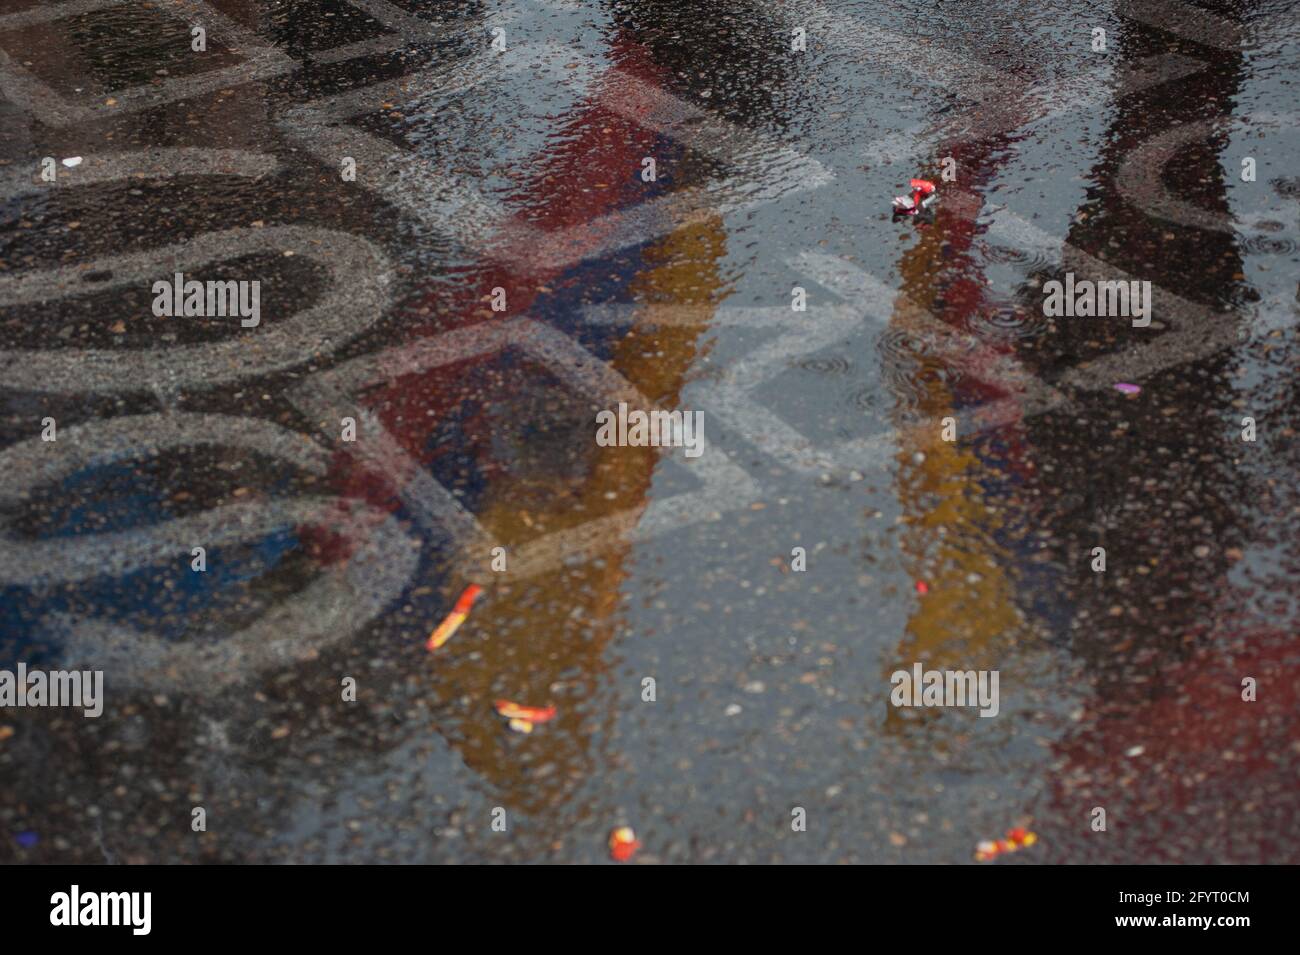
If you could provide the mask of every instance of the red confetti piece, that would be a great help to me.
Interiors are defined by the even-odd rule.
[[[1032,844],[1037,841],[1037,835],[1031,832],[1022,827],[1018,827],[1007,832],[1007,839],[1017,847],[1023,847]]]
[[[555,706],[537,707],[518,704],[511,701],[502,699],[495,702],[495,707],[499,715],[509,720],[523,720],[535,725],[548,722],[556,716],[557,712]]]
[[[614,860],[619,862],[628,861],[638,851],[642,844],[636,837],[634,830],[630,827],[623,826],[613,830],[609,838],[609,848],[611,856]]]
[[[929,590],[928,584],[924,581],[917,580],[915,584],[916,593],[923,595],[928,594]]]
[[[474,603],[483,589],[475,584],[471,584],[464,591],[448,615],[431,634],[426,644],[427,649],[431,651],[439,648],[445,644],[467,618]]]

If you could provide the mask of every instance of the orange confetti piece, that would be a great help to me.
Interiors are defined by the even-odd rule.
[[[521,720],[536,724],[547,723],[556,716],[557,712],[555,706],[538,707],[522,705],[503,699],[495,701],[495,707],[499,715],[510,720]]]
[[[471,584],[464,591],[454,606],[452,611],[438,626],[431,634],[426,644],[427,649],[431,651],[439,648],[445,644],[467,618],[472,607],[482,588],[475,584]]]
[[[975,852],[975,861],[988,861],[1002,854],[1014,852],[1033,845],[1037,842],[1037,834],[1019,827],[1006,832],[1006,839],[992,840],[985,840],[978,843]]]
[[[1031,846],[1036,843],[1037,839],[1036,834],[1023,828],[1016,828],[1011,830],[1007,834],[1008,840],[1014,844],[1017,848],[1021,848]]]
[[[621,862],[631,859],[642,844],[636,837],[634,830],[630,827],[624,826],[613,830],[609,838],[609,847],[612,859]]]

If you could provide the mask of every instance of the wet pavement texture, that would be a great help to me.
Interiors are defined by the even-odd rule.
[[[643,862],[971,862],[977,842],[1026,825],[1039,842],[996,863],[1300,862],[1300,514],[1295,327],[1300,311],[1300,14],[1284,0],[625,2],[0,0],[0,668],[103,670],[105,709],[0,709],[0,860],[24,862],[605,861],[612,827],[634,826]],[[999,711],[891,706],[892,673],[928,669],[998,671]],[[701,412],[702,451],[597,444],[595,415],[619,405]],[[154,282],[259,281],[261,318],[155,316]],[[1045,316],[1048,282],[1149,280],[1151,318]],[[932,214],[892,219],[889,202],[918,174],[939,184]],[[432,653],[424,642],[470,583],[483,592],[452,639]],[[512,733],[495,700],[556,706],[555,720]]]

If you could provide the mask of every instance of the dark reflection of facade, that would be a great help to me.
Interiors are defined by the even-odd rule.
[[[898,266],[903,296],[889,325],[910,365],[894,383],[901,436],[896,485],[906,520],[901,543],[907,571],[929,584],[885,673],[919,658],[930,668],[1002,666],[1027,658],[1025,637],[1048,632],[1069,648],[1088,680],[1079,728],[1056,747],[1062,764],[1049,783],[1050,806],[1034,808],[1044,854],[1064,860],[1162,858],[1164,833],[1192,831],[1176,814],[1198,810],[1216,818],[1210,838],[1179,848],[1187,859],[1261,861],[1267,828],[1294,826],[1281,755],[1294,748],[1296,689],[1283,675],[1282,633],[1237,616],[1242,597],[1227,584],[1233,549],[1250,539],[1253,494],[1233,465],[1230,351],[1144,378],[1142,396],[1128,400],[1108,386],[1071,393],[1071,410],[1025,417],[968,441],[948,445],[909,425],[961,411],[1007,394],[954,368],[947,355],[910,336],[918,317],[930,315],[999,349],[1009,343],[1018,361],[1048,382],[1085,360],[1129,353],[1180,324],[1180,316],[1155,314],[1156,328],[1134,329],[1127,318],[1057,318],[1052,327],[1022,336],[986,337],[977,326],[990,310],[972,224],[999,172],[1000,137],[982,141],[942,145],[933,155],[958,157],[960,178]],[[1073,271],[1078,279],[1117,278],[1092,272],[1094,259],[1222,313],[1252,299],[1235,236],[1156,220],[1123,200],[1113,180],[1130,150],[1163,131],[1225,114],[1242,79],[1243,56],[1182,41],[1132,21],[1112,53],[1128,64],[1177,50],[1207,63],[1190,77],[1120,98],[1090,178],[1094,184],[1067,237],[1060,270],[1021,290],[1019,310],[1042,323],[1042,281]],[[1165,184],[1179,198],[1221,215],[1228,207],[1220,159],[1226,138],[1216,135],[1191,144],[1164,168]],[[1104,805],[1126,837],[1086,839],[1090,809]],[[1243,675],[1272,686],[1269,709],[1240,700]],[[886,729],[902,733],[918,714],[889,710]],[[1093,574],[1089,558],[1096,545],[1107,549],[1108,573]],[[1017,674],[1004,668],[1003,693],[1015,687]],[[1234,816],[1244,820],[1245,839],[1234,833]],[[927,744],[944,746],[947,732]]]
[[[793,56],[789,53],[790,25],[777,18],[771,8],[751,2],[730,2],[711,5],[711,17],[702,23],[700,7],[666,0],[610,0],[608,5],[619,37],[633,37],[649,58],[673,80],[673,87],[682,95],[731,120],[752,127],[779,128],[786,120],[784,102]]]
[[[1062,858],[1149,861],[1171,858],[1211,861],[1269,861],[1259,841],[1263,828],[1286,822],[1275,796],[1286,788],[1266,753],[1284,750],[1294,731],[1294,693],[1275,685],[1269,703],[1242,703],[1240,678],[1278,670],[1266,644],[1280,639],[1238,616],[1228,578],[1231,551],[1250,538],[1251,493],[1233,462],[1231,349],[1199,361],[1170,368],[1142,380],[1142,395],[1128,399],[1107,387],[1073,393],[1074,409],[1028,423],[1040,470],[1050,466],[1055,492],[1042,497],[1037,519],[1050,533],[1051,558],[1065,569],[1059,596],[1071,609],[1069,646],[1092,681],[1079,729],[1056,746],[1064,764],[1053,781],[1044,845],[1061,847]],[[1248,297],[1235,235],[1155,219],[1121,197],[1113,181],[1128,152],[1149,138],[1180,125],[1227,115],[1242,80],[1244,56],[1178,41],[1179,50],[1205,61],[1206,67],[1188,77],[1119,98],[1091,178],[1095,185],[1067,235],[1070,245],[1125,272],[1226,314]],[[1155,310],[1152,328],[1133,328],[1124,318],[1060,318],[1050,337],[1056,354],[1043,373],[1100,356],[1131,351],[1187,320]],[[1226,133],[1191,143],[1163,169],[1164,185],[1176,196],[1212,212],[1227,213],[1222,155]],[[1174,49],[1171,35],[1129,20],[1115,52],[1129,64]],[[1205,839],[1167,854],[1167,834],[1188,835],[1187,812],[1205,815]],[[1081,257],[1067,246],[1061,267],[1080,278],[1101,279]],[[1108,809],[1110,833],[1088,833],[1089,812],[1099,806]],[[1278,691],[1291,694],[1291,727],[1277,721]],[[1104,546],[1109,567],[1103,577],[1090,570],[1090,551]],[[1240,3],[1204,3],[1232,20]]]
[[[1075,571],[1073,594],[1090,638],[1075,641],[1076,653],[1095,656],[1101,673],[1112,673],[1114,647],[1122,644],[1175,652],[1191,629],[1208,617],[1216,589],[1195,586],[1221,577],[1226,567],[1221,552],[1241,540],[1241,519],[1233,502],[1239,490],[1216,426],[1234,397],[1224,380],[1231,355],[1225,352],[1194,366],[1176,366],[1143,382],[1143,396],[1126,402],[1109,388],[1077,392],[1068,427],[1051,415],[1029,426],[1037,446],[1051,456],[1056,477],[1067,490],[1040,517],[1056,528],[1066,550],[1056,556]],[[1182,123],[1203,120],[1228,108],[1241,80],[1242,57],[1206,49],[1205,68],[1185,78],[1124,96],[1118,102],[1090,179],[1096,183],[1069,230],[1061,268],[1079,278],[1107,279],[1115,273],[1097,275],[1070,247],[1188,299],[1227,311],[1237,298],[1242,260],[1230,234],[1189,228],[1154,219],[1122,198],[1112,181],[1129,151],[1150,137]],[[1144,346],[1164,331],[1180,327],[1182,317],[1157,311],[1151,328],[1135,328],[1124,318],[1057,318],[1052,332],[1053,362],[1044,372]],[[1227,210],[1220,156],[1225,138],[1191,143],[1165,170],[1165,180],[1177,195],[1219,213]],[[1131,20],[1122,37],[1111,39],[1126,62],[1170,52],[1170,35]],[[1086,558],[1095,545],[1108,549],[1107,586],[1099,586]],[[1112,615],[1107,609],[1114,603],[1156,614],[1152,620]],[[1213,544],[1209,558],[1193,553],[1200,544]],[[1163,413],[1177,402],[1177,414]]]

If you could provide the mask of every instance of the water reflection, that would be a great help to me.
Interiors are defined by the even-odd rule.
[[[1257,539],[1260,514],[1240,468],[1232,410],[1247,396],[1232,383],[1238,349],[1225,349],[1190,366],[1173,367],[1144,381],[1141,397],[1121,401],[1105,390],[1079,394],[1069,425],[1051,415],[1028,425],[1036,453],[1060,486],[1044,497],[1038,520],[1052,531],[1051,559],[1072,570],[1061,582],[1060,598],[1071,610],[1070,650],[1086,667],[1092,690],[1074,731],[1056,746],[1062,762],[1051,793],[1053,825],[1074,833],[1092,807],[1104,806],[1123,833],[1127,851],[1149,861],[1188,856],[1181,814],[1210,805],[1238,839],[1218,835],[1192,852],[1205,861],[1258,860],[1259,848],[1249,843],[1290,813],[1263,805],[1285,780],[1261,753],[1276,750],[1295,729],[1294,714],[1279,724],[1241,700],[1243,675],[1278,672],[1287,641],[1266,622],[1241,615],[1243,595],[1231,578],[1233,554]],[[1246,325],[1250,301],[1259,297],[1246,284],[1238,235],[1157,220],[1121,196],[1115,178],[1134,146],[1188,123],[1229,117],[1245,79],[1245,52],[1229,53],[1222,37],[1216,54],[1203,53],[1207,66],[1185,79],[1118,99],[1089,180],[1096,185],[1075,215],[1061,269],[1088,272],[1073,247],[1219,311],[1221,320]],[[1214,132],[1186,143],[1159,174],[1171,194],[1224,218],[1229,210],[1224,167],[1227,137]],[[1121,322],[1063,324],[1057,329],[1061,348],[1075,360],[1137,347],[1149,334]],[[1171,38],[1157,28],[1130,22],[1118,50],[1128,62],[1169,50]],[[1105,584],[1100,586],[1081,557],[1096,546],[1105,546],[1110,561]],[[1083,850],[1074,859],[1115,857],[1105,842],[1069,840]],[[1241,3],[1201,4],[1235,23],[1244,23]],[[1157,314],[1168,335],[1188,326],[1191,315]],[[1261,394],[1246,406],[1267,406]]]
[[[896,261],[900,295],[877,353],[802,357],[799,368],[844,379],[878,366],[894,401],[887,415],[902,437],[893,487],[904,521],[898,544],[906,577],[928,584],[888,643],[883,674],[853,673],[854,692],[869,683],[873,719],[890,671],[922,659],[928,668],[1001,669],[1003,695],[1036,681],[1068,693],[1066,673],[1086,675],[1086,701],[1065,731],[1053,724],[1057,768],[1042,800],[1022,797],[1044,835],[1042,855],[1113,858],[1118,849],[1080,844],[1087,808],[1102,803],[1128,821],[1155,802],[1252,815],[1252,836],[1295,820],[1264,805],[1287,784],[1274,756],[1294,748],[1294,720],[1258,720],[1238,699],[1243,673],[1267,685],[1271,707],[1296,704],[1281,627],[1296,611],[1243,570],[1252,547],[1270,535],[1264,505],[1294,506],[1272,474],[1246,473],[1221,440],[1224,409],[1270,404],[1244,386],[1231,351],[1145,379],[1143,396],[1129,400],[1107,389],[1072,392],[1070,410],[1037,416],[1008,370],[1014,360],[1048,381],[1082,360],[1123,352],[1179,326],[1180,315],[1150,333],[1120,323],[1046,323],[1039,290],[1055,251],[995,244],[976,223],[1008,179],[1013,135],[939,143],[924,174],[938,180],[942,156],[956,159],[962,181],[946,185],[933,223],[899,225],[913,237]],[[43,828],[76,833],[82,794],[114,788],[114,812],[163,815],[179,793],[229,805],[242,836],[214,836],[183,853],[248,852],[253,839],[313,845],[343,812],[415,819],[415,854],[447,805],[500,804],[529,822],[511,850],[535,859],[576,820],[609,818],[617,773],[643,739],[610,741],[636,690],[615,678],[632,601],[654,593],[627,535],[599,555],[524,578],[496,574],[415,525],[408,473],[384,471],[344,448],[300,467],[216,442],[133,467],[114,460],[40,487],[7,518],[22,537],[55,539],[160,523],[234,501],[338,495],[345,511],[391,516],[421,544],[418,575],[381,616],[317,656],[258,676],[233,708],[139,693],[94,746],[34,720],[23,722],[22,776],[2,808],[43,804]],[[759,239],[709,204],[726,168],[610,108],[599,78],[560,109],[546,95],[521,106],[498,88],[449,104],[413,99],[350,121],[415,157],[472,180],[521,222],[551,234],[702,186],[695,201],[655,206],[654,239],[564,268],[530,272],[499,266],[335,180],[335,169],[290,168],[273,188],[223,181],[62,194],[6,205],[5,256],[31,269],[60,244],[24,234],[28,215],[61,232],[94,215],[135,223],[151,238],[232,221],[323,221],[383,239],[401,296],[372,335],[267,382],[92,402],[58,395],[56,412],[104,418],[171,407],[264,417],[295,431],[311,427],[281,396],[334,362],[527,316],[570,336],[660,406],[674,409],[710,354],[713,311],[736,287],[735,258],[749,256],[756,286],[772,293],[767,268],[809,237]],[[509,349],[411,374],[396,356],[356,398],[412,459],[509,550],[619,514],[633,527],[666,479],[658,449],[598,448],[593,435],[599,396],[580,394],[536,357]],[[1246,257],[1295,243],[1158,222],[1124,199],[1115,179],[1134,146],[1186,123],[1227,118],[1249,70],[1244,54],[1216,52],[1194,77],[1116,99],[1059,270],[1088,271],[1076,248],[1237,316],[1253,303]],[[74,613],[130,624],[169,644],[216,644],[254,618],[267,618],[320,574],[355,561],[358,541],[325,526],[291,525],[210,554],[211,575],[182,581],[167,566],[37,593],[19,586],[3,592],[7,642],[36,659],[58,658],[57,620]],[[783,42],[789,25],[760,6],[613,2],[603,4],[598,56],[622,74],[751,129],[785,131],[814,110]],[[347,4],[216,1],[234,19],[304,58],[385,35]],[[261,143],[284,100],[374,81],[366,66],[313,63],[281,84],[238,84],[202,128],[221,141]],[[103,25],[136,28],[110,10],[97,26],[32,33],[36,72],[99,77],[93,90],[139,81],[143,54]],[[1220,132],[1191,142],[1162,173],[1169,190],[1206,211],[1227,212]],[[192,114],[154,109],[114,120],[115,143],[190,142]],[[887,709],[887,742],[948,748],[962,735],[945,720]],[[1011,423],[949,444],[914,427],[1000,401]],[[487,588],[470,621],[441,653],[424,654],[421,641],[470,581]],[[860,497],[815,496],[757,453],[753,470],[793,500],[851,522]],[[830,693],[781,714],[777,726],[816,725],[836,747],[854,725]],[[491,712],[497,698],[559,705],[560,716],[524,742]],[[1023,60],[927,18],[921,29],[1027,81]],[[716,649],[726,641],[695,605],[688,619],[719,682],[755,663]],[[1127,20],[1116,58],[1130,64],[1187,44]],[[315,295],[320,270],[292,260],[252,263],[291,297]],[[878,795],[935,781],[919,761],[870,767]],[[6,346],[45,347],[37,308],[19,314]],[[117,331],[94,326],[91,301],[68,342],[115,348]],[[118,233],[62,236],[70,258],[115,248]],[[853,382],[854,421],[882,415],[880,388]],[[365,706],[338,709],[338,673],[361,673]],[[583,322],[585,304],[631,303],[623,324]],[[830,237],[858,211],[820,206],[807,215]],[[693,321],[656,325],[647,312],[656,305],[694,307]],[[1138,758],[1174,766],[1133,797]],[[470,3],[448,19],[482,34],[490,9]],[[733,538],[750,554],[772,545],[759,523]],[[1167,820],[1128,843],[1155,859]],[[817,634],[827,661],[861,635]],[[1101,580],[1087,566],[1093,546],[1106,546],[1111,567]],[[1030,276],[1011,295],[998,294],[999,269]],[[790,616],[818,627],[825,604],[808,603]],[[38,404],[17,398],[13,420],[25,428]],[[708,778],[710,809],[735,795]],[[671,754],[690,764],[693,726]],[[892,601],[865,577],[863,602]],[[601,236],[584,234],[574,255],[600,249]],[[657,158],[658,180],[641,179],[644,157]],[[166,776],[155,788],[135,784],[141,771]],[[1278,544],[1276,563],[1293,568],[1295,551]],[[378,72],[420,68],[393,56]],[[877,97],[878,76],[848,94]],[[155,329],[130,325],[132,348]],[[1215,847],[1216,860],[1258,847]],[[46,135],[32,122],[26,152]],[[724,575],[746,578],[742,557]],[[687,705],[682,722],[709,720]]]
[[[1016,500],[1018,488],[1034,476],[1018,410],[994,441],[940,441],[930,428],[913,426],[919,421],[934,423],[993,401],[1017,402],[1016,388],[996,375],[996,361],[1013,353],[1007,338],[988,334],[980,336],[984,358],[958,368],[943,348],[953,348],[952,339],[926,334],[920,347],[899,356],[904,360],[885,372],[897,397],[892,417],[900,435],[896,489],[906,524],[899,542],[908,576],[927,585],[928,592],[914,603],[903,639],[886,665],[889,672],[918,660],[931,669],[997,669],[1003,666],[1021,631],[1022,617],[1013,570],[1026,555],[1023,527],[1030,517]],[[916,222],[917,238],[897,265],[902,290],[889,326],[903,333],[902,342],[934,316],[955,333],[980,331],[982,318],[1000,308],[989,292],[979,251],[977,221],[985,192],[995,183],[1007,143],[1003,136],[977,143],[943,143],[935,157],[953,157],[961,174],[960,188],[946,188],[933,220]],[[889,708],[886,726],[895,731],[918,712],[935,716],[937,711],[908,711]],[[1002,692],[1015,692],[1014,675],[1004,671]],[[924,172],[939,181],[941,164]]]
[[[443,699],[438,728],[509,809],[527,811],[561,804],[611,757],[595,749],[600,726],[613,718],[614,694],[606,679],[605,650],[619,624],[630,544],[624,541],[582,565],[555,568],[524,582],[495,579],[482,568],[447,566],[444,571],[448,601],[470,579],[489,591],[473,614],[473,630],[490,636],[432,661],[434,688]],[[507,353],[405,376],[367,395],[367,401],[406,449],[466,506],[509,553],[540,537],[621,513],[640,514],[646,506],[661,452],[652,448],[600,448],[594,442],[592,398],[568,393],[546,369]],[[622,251],[614,260],[596,259],[568,269],[528,274],[490,264],[474,271],[427,328],[413,329],[414,336],[444,331],[450,324],[501,321],[487,306],[495,289],[504,289],[509,315],[529,314],[571,333],[645,395],[665,408],[681,407],[681,390],[723,285],[718,266],[727,249],[722,220],[716,216],[693,216],[687,225],[663,224],[664,238]],[[549,231],[568,228],[692,183],[687,150],[603,106],[600,86],[556,122],[545,146],[513,169],[509,207],[516,218]],[[701,306],[698,324],[659,328],[645,325],[636,311],[629,327],[590,330],[576,323],[583,302],[597,296],[602,300]],[[629,29],[617,26],[608,38],[608,65],[650,87],[672,89],[675,71]],[[529,703],[559,702],[561,715],[521,751],[486,712],[489,701],[502,696]],[[369,480],[348,461],[339,475],[340,488],[352,495]],[[654,156],[663,174],[650,184],[640,177],[644,156]]]

